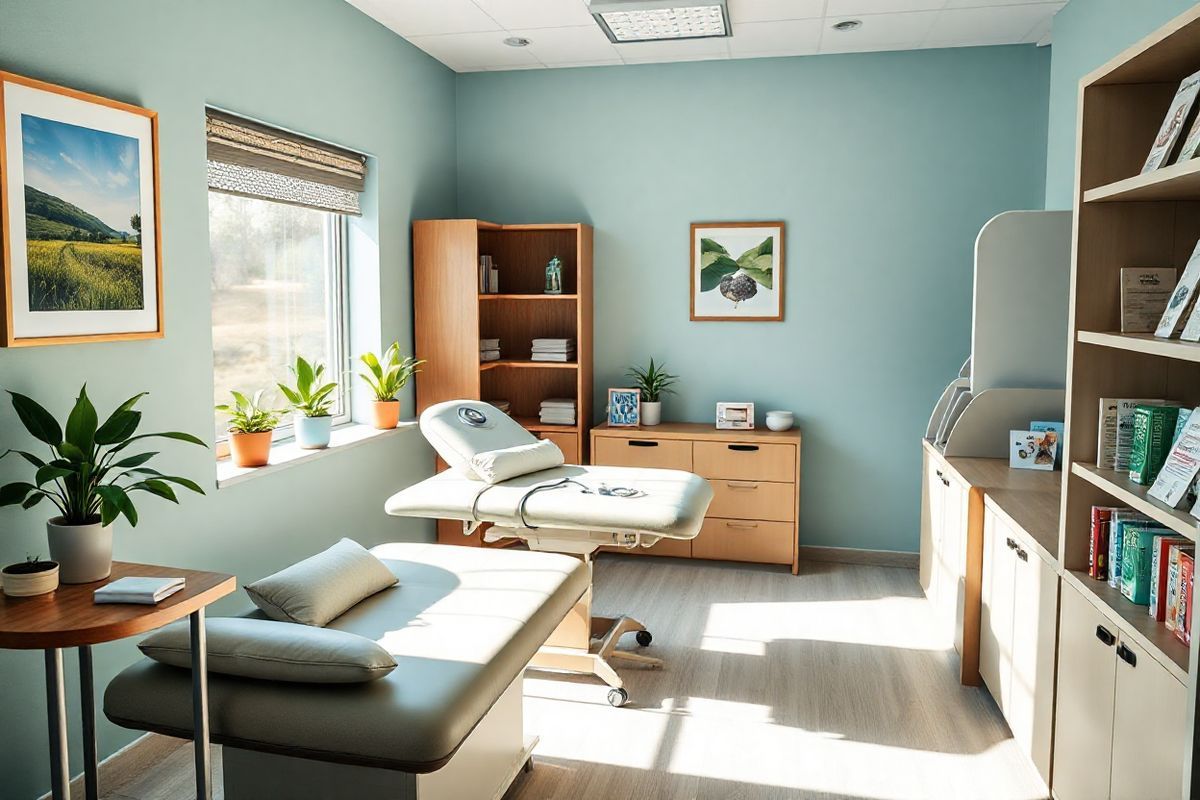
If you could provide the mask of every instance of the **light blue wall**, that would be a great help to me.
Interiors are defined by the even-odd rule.
[[[666,419],[711,421],[718,400],[751,400],[762,410],[794,409],[804,434],[801,542],[808,544],[915,551],[918,544],[920,438],[934,403],[969,351],[973,242],[984,221],[1004,210],[1042,207],[1049,51],[1026,46],[604,68],[469,74],[458,78],[459,213],[499,221],[583,220],[595,225],[596,396],[599,411],[607,387],[626,385],[624,367],[653,355],[681,375],[680,394],[665,403]],[[697,220],[782,219],[787,223],[785,323],[694,323],[689,321],[689,224]]]
[[[160,341],[0,350],[0,386],[42,398],[60,414],[84,380],[100,407],[109,407],[139,389],[152,392],[144,401],[147,429],[179,428],[210,436],[212,379],[204,119],[206,102],[232,109],[372,153],[376,199],[362,230],[378,231],[383,335],[411,348],[410,219],[455,214],[454,75],[341,0],[104,0],[0,0],[0,68],[153,108],[160,113],[166,338]],[[208,497],[187,496],[180,507],[148,500],[141,502],[142,522],[135,530],[117,524],[116,557],[226,571],[250,581],[346,536],[368,543],[429,536],[429,525],[386,518],[381,507],[387,494],[429,473],[433,458],[413,430],[284,472],[213,492],[212,452],[167,446],[162,462],[169,470],[199,478],[211,490]],[[49,788],[40,653],[0,651],[0,797],[33,798]],[[0,563],[45,551],[43,513],[0,512]],[[131,641],[97,648],[97,685],[102,689],[114,673],[137,656]],[[0,403],[0,450],[22,438],[7,401]],[[80,769],[74,655],[69,673],[74,767]],[[103,722],[101,752],[106,755],[134,737]],[[0,484],[25,474],[11,458],[0,464]],[[245,604],[239,597],[216,608],[217,613]]]
[[[1190,0],[1072,0],[1054,19],[1053,34],[1045,207],[1049,209],[1070,209],[1074,201],[1075,153],[1078,86],[1080,79],[1165,23],[1194,5]]]

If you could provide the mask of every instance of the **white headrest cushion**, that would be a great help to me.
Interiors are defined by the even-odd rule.
[[[534,443],[480,453],[472,457],[470,464],[474,472],[486,483],[493,484],[523,475],[560,466],[565,463],[565,458],[560,448],[551,441],[540,440]]]
[[[447,464],[469,478],[482,479],[470,464],[476,454],[537,443],[539,440],[515,421],[488,403],[470,400],[455,400],[433,405],[420,415],[420,427],[423,434],[439,455]]]

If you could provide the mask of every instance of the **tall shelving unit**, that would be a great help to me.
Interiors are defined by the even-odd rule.
[[[1185,511],[1168,508],[1120,473],[1096,467],[1099,397],[1164,397],[1200,406],[1200,345],[1120,332],[1120,269],[1131,266],[1184,266],[1200,236],[1200,158],[1143,174],[1138,174],[1181,80],[1200,69],[1200,8],[1195,8],[1081,80],[1079,105],[1066,425],[1067,462],[1059,535],[1063,609],[1060,621],[1054,780],[1056,795],[1066,799],[1109,789],[1115,797],[1130,787],[1119,784],[1129,774],[1163,774],[1152,752],[1136,771],[1121,769],[1130,749],[1118,740],[1132,731],[1148,738],[1161,733],[1153,746],[1167,749],[1162,765],[1184,797],[1200,795],[1200,776],[1195,768],[1198,627],[1190,648],[1106,583],[1087,577],[1091,506],[1130,506],[1186,538],[1198,539],[1197,520]],[[1085,771],[1105,761],[1099,728],[1111,723],[1111,788]],[[1114,708],[1107,708],[1100,697],[1088,709],[1078,687],[1088,683],[1100,695],[1114,688],[1094,684],[1108,674],[1116,681]],[[1117,657],[1110,668],[1102,652],[1114,652],[1108,634],[1115,635]],[[1184,731],[1181,741],[1169,730],[1176,712],[1184,717],[1173,722]],[[1088,749],[1090,768],[1081,763]]]
[[[509,400],[511,416],[534,435],[557,443],[569,463],[586,463],[592,415],[593,364],[592,359],[593,303],[592,270],[593,230],[581,223],[501,225],[474,219],[421,220],[413,223],[415,356],[428,361],[415,380],[418,412],[438,402],[457,399]],[[531,361],[532,339],[544,337],[576,339],[576,359],[572,363]],[[540,402],[549,398],[575,398],[576,425],[545,425],[539,421]],[[478,268],[481,255],[490,255],[499,268],[501,294],[482,294],[479,290]],[[563,263],[562,295],[544,294],[546,265],[556,255]],[[461,544],[478,541],[478,534],[465,540],[459,523],[439,523],[439,540]],[[500,338],[501,360],[480,362],[479,339]]]

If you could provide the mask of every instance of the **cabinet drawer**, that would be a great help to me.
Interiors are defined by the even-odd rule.
[[[758,481],[794,482],[796,478],[796,451],[794,445],[782,444],[758,444],[747,442],[730,443],[706,441],[696,441],[694,445],[694,472],[706,478]]]
[[[597,437],[595,441],[595,451],[593,455],[593,463],[599,465],[672,469],[692,471],[692,442],[681,440],[604,437]]]
[[[786,564],[792,564],[795,529],[791,523],[733,519],[707,518],[697,537],[692,542],[692,558]]]
[[[725,518],[793,522],[795,518],[795,486],[791,483],[777,483],[758,481],[730,480],[712,480],[711,484],[714,491],[714,497],[708,513],[715,517]]]
[[[579,438],[577,434],[572,433],[542,432],[537,435],[539,439],[546,440],[551,442],[558,446],[563,453],[566,464],[579,464],[579,449],[578,444]]]

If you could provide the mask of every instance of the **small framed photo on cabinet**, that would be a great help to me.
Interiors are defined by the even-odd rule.
[[[640,423],[640,391],[636,389],[618,388],[610,388],[608,398],[608,423],[610,427],[637,427]]]

